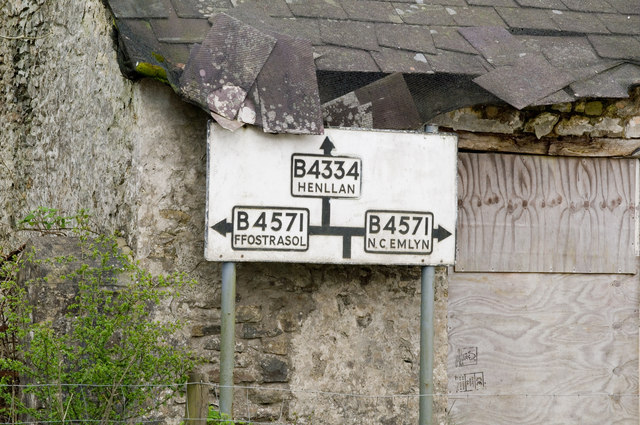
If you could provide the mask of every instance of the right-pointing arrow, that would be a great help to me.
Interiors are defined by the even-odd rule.
[[[233,228],[233,223],[227,223],[227,222],[226,218],[213,225],[211,228],[219,233],[223,236],[224,236],[225,238],[227,233],[232,232]]]
[[[451,235],[452,233],[447,230],[440,225],[439,224],[438,228],[434,229],[433,233],[433,237],[439,241],[441,241],[445,239]]]

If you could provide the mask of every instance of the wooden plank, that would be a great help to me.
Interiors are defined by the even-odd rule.
[[[640,139],[608,138],[593,138],[585,136],[570,136],[558,138],[544,138],[540,139],[530,134],[508,134],[500,135],[492,133],[479,133],[460,131],[455,131],[459,138],[458,148],[462,151],[493,152],[547,155],[564,156],[591,157],[640,157]]]
[[[608,275],[471,273],[450,275],[448,312],[449,336],[448,367],[451,423],[469,425],[504,425],[573,424],[638,424],[638,275]]]
[[[556,272],[579,273],[636,273],[635,250],[636,160],[603,158],[569,158],[498,154],[459,153],[458,172],[458,210],[456,271]]]

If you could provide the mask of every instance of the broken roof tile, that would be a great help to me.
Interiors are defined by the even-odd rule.
[[[203,41],[210,29],[210,25],[207,19],[181,19],[172,13],[169,19],[154,19],[150,20],[151,25],[155,34],[160,42],[173,43],[198,43]]]
[[[116,18],[169,18],[170,7],[169,0],[139,0],[135,1],[125,0],[110,0],[109,4]]]
[[[316,1],[300,0],[289,0],[288,4],[291,11],[295,16],[304,17],[334,19],[347,19],[348,16],[341,6],[337,2],[330,0],[320,0]]]
[[[210,17],[220,12],[232,7],[230,0],[171,0],[176,13],[181,18],[197,18]]]
[[[378,50],[379,46],[377,42],[374,23],[351,21],[320,21],[320,33],[322,41],[328,44],[347,47],[352,47],[367,50]]]
[[[463,75],[480,75],[486,73],[486,69],[477,55],[466,54],[457,52],[445,51],[440,51],[435,55],[425,55],[433,70],[438,73],[456,74]]]
[[[260,105],[260,113],[263,130],[267,132],[305,134],[322,134],[323,128],[321,108],[311,45],[309,41],[284,35],[276,35],[277,42],[267,61],[257,77],[256,84]]]
[[[402,20],[391,3],[382,1],[363,1],[350,0],[341,2],[343,8],[351,19],[359,21],[385,22],[396,23],[401,23]]]
[[[431,35],[427,28],[422,26],[387,24],[377,24],[375,26],[378,42],[382,46],[419,52],[436,53],[436,49]]]
[[[582,37],[542,36],[524,36],[519,38],[526,45],[540,51],[553,66],[563,69],[577,69],[593,65],[601,60],[596,54],[588,40]]]
[[[430,26],[430,32],[434,41],[435,46],[440,49],[445,50],[455,51],[463,53],[474,54],[479,53],[465,39],[458,31],[457,27]]]
[[[515,0],[519,5],[525,7],[541,8],[556,9],[566,9],[566,7],[561,0]]]
[[[578,97],[597,97],[624,98],[628,97],[628,91],[631,86],[640,84],[640,66],[632,64],[623,64],[598,74],[589,79],[578,81],[571,84],[571,88]]]
[[[266,62],[276,43],[276,39],[222,12],[213,18],[213,26],[198,49],[193,52],[180,79],[180,88],[183,96],[206,109],[221,115],[228,119],[234,119],[247,93],[254,84],[258,74]]]
[[[578,11],[589,12],[615,12],[615,9],[604,0],[561,0],[569,9]]]
[[[189,58],[190,52],[190,44],[163,43],[159,43],[163,54],[179,67],[183,69]]]
[[[451,15],[443,5],[436,5],[408,4],[394,3],[395,9],[398,15],[406,24],[425,25],[456,25]]]
[[[324,121],[331,127],[356,128],[374,128],[372,109],[372,103],[368,102],[363,104],[359,101],[354,91],[334,99],[322,105]]]
[[[463,37],[492,65],[497,66],[511,65],[517,61],[526,54],[531,52],[527,47],[505,29],[498,27],[467,27],[459,30]]]
[[[547,30],[558,31],[558,26],[552,19],[552,11],[545,9],[541,9],[505,8],[500,7],[495,9],[511,28],[520,29]]]
[[[490,7],[461,7],[459,8],[451,7],[447,9],[451,13],[454,20],[459,26],[506,26],[505,22],[496,12],[494,8]]]
[[[369,52],[363,50],[332,46],[314,46],[314,53],[316,57],[315,62],[317,69],[321,71],[365,72],[380,72],[379,68]]]
[[[323,44],[321,39],[319,25],[319,21],[309,18],[283,18],[283,19],[274,19],[274,26],[277,31],[290,36],[308,39],[313,45],[319,45]]]
[[[377,52],[372,52],[372,56],[382,71],[386,73],[402,72],[403,73],[433,73],[432,69],[423,53],[389,48],[382,48]]]
[[[608,14],[599,14],[598,17],[602,21],[609,31],[615,34],[633,34],[637,35],[640,34],[640,15],[630,15]],[[640,4],[638,4],[638,12],[640,12]]]
[[[563,103],[567,103],[575,101],[575,96],[569,93],[564,89],[551,94],[551,95],[547,96],[532,103],[532,106],[543,105],[550,105]]]
[[[598,54],[603,58],[620,59],[628,59],[640,61],[640,41],[633,37],[629,36],[625,36],[613,35],[609,36],[597,35],[589,35],[588,38]]]
[[[570,11],[566,11],[552,10],[552,19],[558,26],[561,31],[576,33],[587,33],[606,34],[608,31],[604,24],[593,14]]]
[[[637,0],[607,0],[607,4],[608,3],[615,8],[618,12],[628,14],[640,14],[640,8]]]
[[[473,80],[486,90],[515,107],[521,109],[563,88],[573,81],[573,77],[568,73],[553,67],[542,55],[535,54],[522,57],[512,66],[499,67]]]
[[[466,1],[470,4],[468,5],[487,6],[496,6],[511,7],[515,7],[518,5],[512,0],[468,0]]]

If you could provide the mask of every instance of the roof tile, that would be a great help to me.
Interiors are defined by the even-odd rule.
[[[640,7],[637,0],[607,0],[608,3],[614,7],[617,11],[621,13],[632,14],[640,14]]]
[[[500,67],[473,80],[485,89],[518,109],[525,107],[563,88],[573,81],[571,74],[553,67],[542,55],[528,55],[523,57],[512,66]]]
[[[525,7],[541,8],[556,9],[566,9],[566,6],[559,0],[515,0],[519,5]]]
[[[498,27],[469,27],[467,28],[461,28],[459,31],[470,44],[492,65],[497,66],[511,65],[527,54],[533,52],[505,29]]]
[[[181,18],[199,18],[210,17],[222,11],[232,7],[230,0],[171,0],[176,13]]]
[[[282,19],[275,19],[274,22],[276,29],[284,34],[296,37],[303,38],[310,40],[313,45],[319,45],[323,44],[320,35],[319,23],[318,20],[307,18],[284,18]]]
[[[448,51],[439,51],[437,55],[425,55],[433,70],[438,73],[458,74],[467,75],[479,75],[483,74],[487,71],[479,57],[477,55],[473,55]]]
[[[590,79],[578,81],[571,84],[571,89],[575,92],[576,96],[583,97],[599,97],[622,98],[628,97],[628,91],[630,86],[640,84],[640,66],[629,64],[623,64],[605,72],[597,73]]]
[[[347,19],[348,17],[346,13],[341,6],[334,1],[330,0],[320,0],[316,1],[300,0],[289,0],[288,4],[290,9],[295,16],[316,18],[339,19]]]
[[[547,96],[532,103],[532,105],[550,105],[563,103],[567,103],[575,101],[575,96],[569,93],[564,89],[551,94],[551,95]]]
[[[371,56],[369,52],[357,49],[333,46],[313,46],[314,53],[317,57],[315,60],[316,68],[321,71],[363,72],[379,72],[380,70],[378,66]]]
[[[378,52],[372,52],[372,56],[382,71],[386,73],[402,72],[403,73],[434,73],[424,54],[402,50],[387,48],[383,48]]]
[[[460,26],[506,26],[504,21],[496,12],[494,8],[490,7],[466,7],[458,8],[452,7],[447,9],[455,12],[452,16],[455,22]]]
[[[468,0],[466,1],[470,4],[468,5],[487,6],[496,6],[511,7],[515,7],[518,5],[512,0]]]
[[[365,21],[382,22],[401,23],[402,20],[391,3],[379,1],[360,1],[351,0],[347,1],[343,1],[342,6],[350,18],[354,20]]]
[[[429,28],[434,41],[435,46],[439,49],[472,54],[477,54],[477,52],[472,45],[467,42],[458,31],[458,27],[449,27],[433,26]]]
[[[496,9],[500,16],[505,20],[509,27],[520,29],[547,30],[558,30],[558,26],[552,19],[552,12],[545,9],[504,8],[500,7]]]
[[[609,31],[615,34],[640,34],[640,15],[630,15],[608,14],[599,14],[598,17],[602,21]],[[640,10],[640,4],[638,4],[639,12]]]
[[[597,52],[601,57],[615,59],[628,59],[640,61],[640,41],[633,37],[629,36],[609,36],[591,35],[587,37]]]
[[[407,24],[427,25],[456,25],[450,13],[448,13],[444,6],[438,5],[428,5],[406,4],[394,3],[397,15]]]
[[[410,25],[384,24],[377,24],[375,26],[378,42],[382,46],[419,52],[436,53],[436,49],[431,35],[427,27]]]
[[[597,55],[588,40],[582,37],[542,36],[531,36],[519,38],[527,46],[541,52],[552,65],[558,68],[565,69],[577,69],[593,65],[601,60]]]
[[[429,5],[434,5],[455,6],[466,6],[466,4],[465,0],[428,0]],[[393,0],[394,2],[401,3],[418,3],[418,1],[416,0]]]
[[[615,9],[604,0],[561,0],[569,9],[578,11],[589,12],[615,12]]]
[[[376,37],[375,28],[375,24],[356,21],[320,21],[320,33],[322,41],[328,44],[347,47],[352,47],[367,50],[378,50],[379,48]]]
[[[151,25],[155,34],[160,42],[173,43],[198,43],[204,40],[211,27],[207,19],[181,19],[172,13],[169,19],[154,19],[150,20]]]
[[[168,0],[139,0],[135,1],[125,0],[110,0],[109,4],[116,18],[168,18],[171,7]]]
[[[608,31],[604,24],[593,14],[569,11],[562,11],[554,10],[552,16],[553,21],[557,24],[560,30],[568,32],[577,33],[608,34]]]

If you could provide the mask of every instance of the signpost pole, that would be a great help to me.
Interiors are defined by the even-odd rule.
[[[433,324],[434,312],[434,284],[435,268],[432,266],[426,266],[421,268],[421,310],[420,333],[420,367],[419,392],[420,396],[419,411],[419,425],[433,425],[433,359],[434,347],[433,343],[434,335],[434,328]]]
[[[233,376],[234,362],[235,340],[235,308],[236,286],[236,267],[234,262],[224,262],[222,265],[222,284],[221,307],[222,311],[221,324],[220,370],[220,411],[232,418],[233,391]]]

